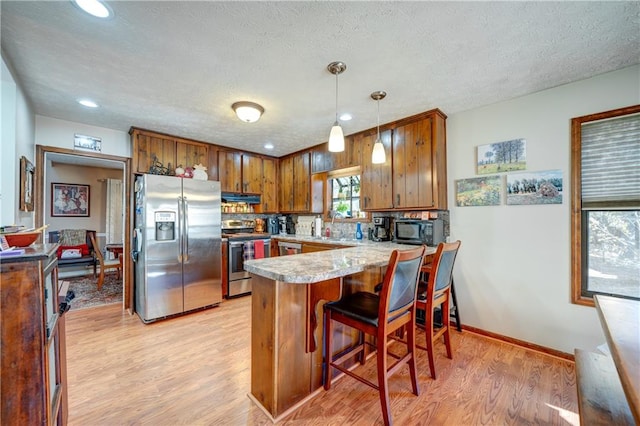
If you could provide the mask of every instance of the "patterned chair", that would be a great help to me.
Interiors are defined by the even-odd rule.
[[[60,243],[60,248],[58,254],[58,269],[81,266],[93,266],[94,277],[97,277],[97,267],[100,262],[98,255],[99,251],[96,241],[96,231],[90,230],[85,230],[69,229],[71,230],[49,231],[49,243]],[[63,252],[72,250],[80,250],[80,257],[75,256],[66,257]],[[101,283],[99,283],[99,288],[101,287]],[[83,246],[86,245],[86,250]]]

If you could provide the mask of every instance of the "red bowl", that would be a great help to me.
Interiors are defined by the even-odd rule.
[[[16,247],[25,247],[29,246],[34,243],[41,234],[40,232],[23,232],[25,233],[4,234],[4,235],[8,242],[9,246]]]

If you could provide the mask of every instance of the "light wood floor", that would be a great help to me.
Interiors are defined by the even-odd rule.
[[[266,425],[272,423],[246,396],[250,389],[250,296],[224,302],[220,307],[149,325],[142,324],[138,317],[123,313],[119,304],[67,312],[67,336],[69,425]],[[418,398],[412,394],[407,368],[402,369],[389,380],[392,416],[395,425],[530,425],[578,425],[575,371],[571,362],[463,331],[453,333],[453,360],[446,359],[443,345],[437,345],[436,364],[438,380],[430,379],[426,353],[419,350],[418,363],[421,393]],[[288,425],[382,425],[378,395],[374,390],[348,377],[337,381],[329,392],[323,392],[281,423]],[[375,358],[361,368],[375,383]],[[424,335],[419,332],[419,342],[424,344]]]

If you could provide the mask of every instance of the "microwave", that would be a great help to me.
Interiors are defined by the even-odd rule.
[[[394,224],[394,242],[401,244],[410,244],[419,245],[424,244],[428,246],[436,246],[441,242],[445,242],[444,227],[443,219],[417,220],[419,219],[397,219]]]

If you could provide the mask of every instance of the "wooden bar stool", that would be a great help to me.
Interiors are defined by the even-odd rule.
[[[452,243],[439,243],[432,266],[429,270],[429,277],[427,283],[421,282],[420,288],[426,283],[426,289],[424,293],[420,292],[416,302],[416,308],[425,310],[425,319],[426,347],[416,346],[427,351],[431,376],[436,379],[435,366],[433,352],[433,343],[443,336],[448,358],[452,358],[450,335],[450,309],[452,274],[456,256],[461,243],[460,240]],[[442,313],[442,326],[434,331],[434,308],[439,306]]]
[[[405,364],[409,364],[413,393],[419,396],[415,354],[415,316],[417,288],[421,266],[423,262],[425,247],[421,246],[415,249],[406,251],[393,250],[385,275],[380,294],[365,292],[358,292],[344,297],[337,301],[326,303],[324,307],[325,336],[324,383],[325,391],[331,388],[331,367],[335,368],[347,375],[379,391],[379,395],[385,425],[391,424],[388,384],[388,377]],[[365,333],[376,337],[375,346],[377,353],[377,385],[340,365],[355,356],[361,364],[365,364],[367,343],[364,338]],[[332,319],[359,330],[358,344],[344,351],[334,360],[332,346]],[[399,356],[387,350],[387,337],[406,325],[408,330],[406,343],[407,351],[405,355]],[[387,354],[397,360],[392,366],[387,367]]]

